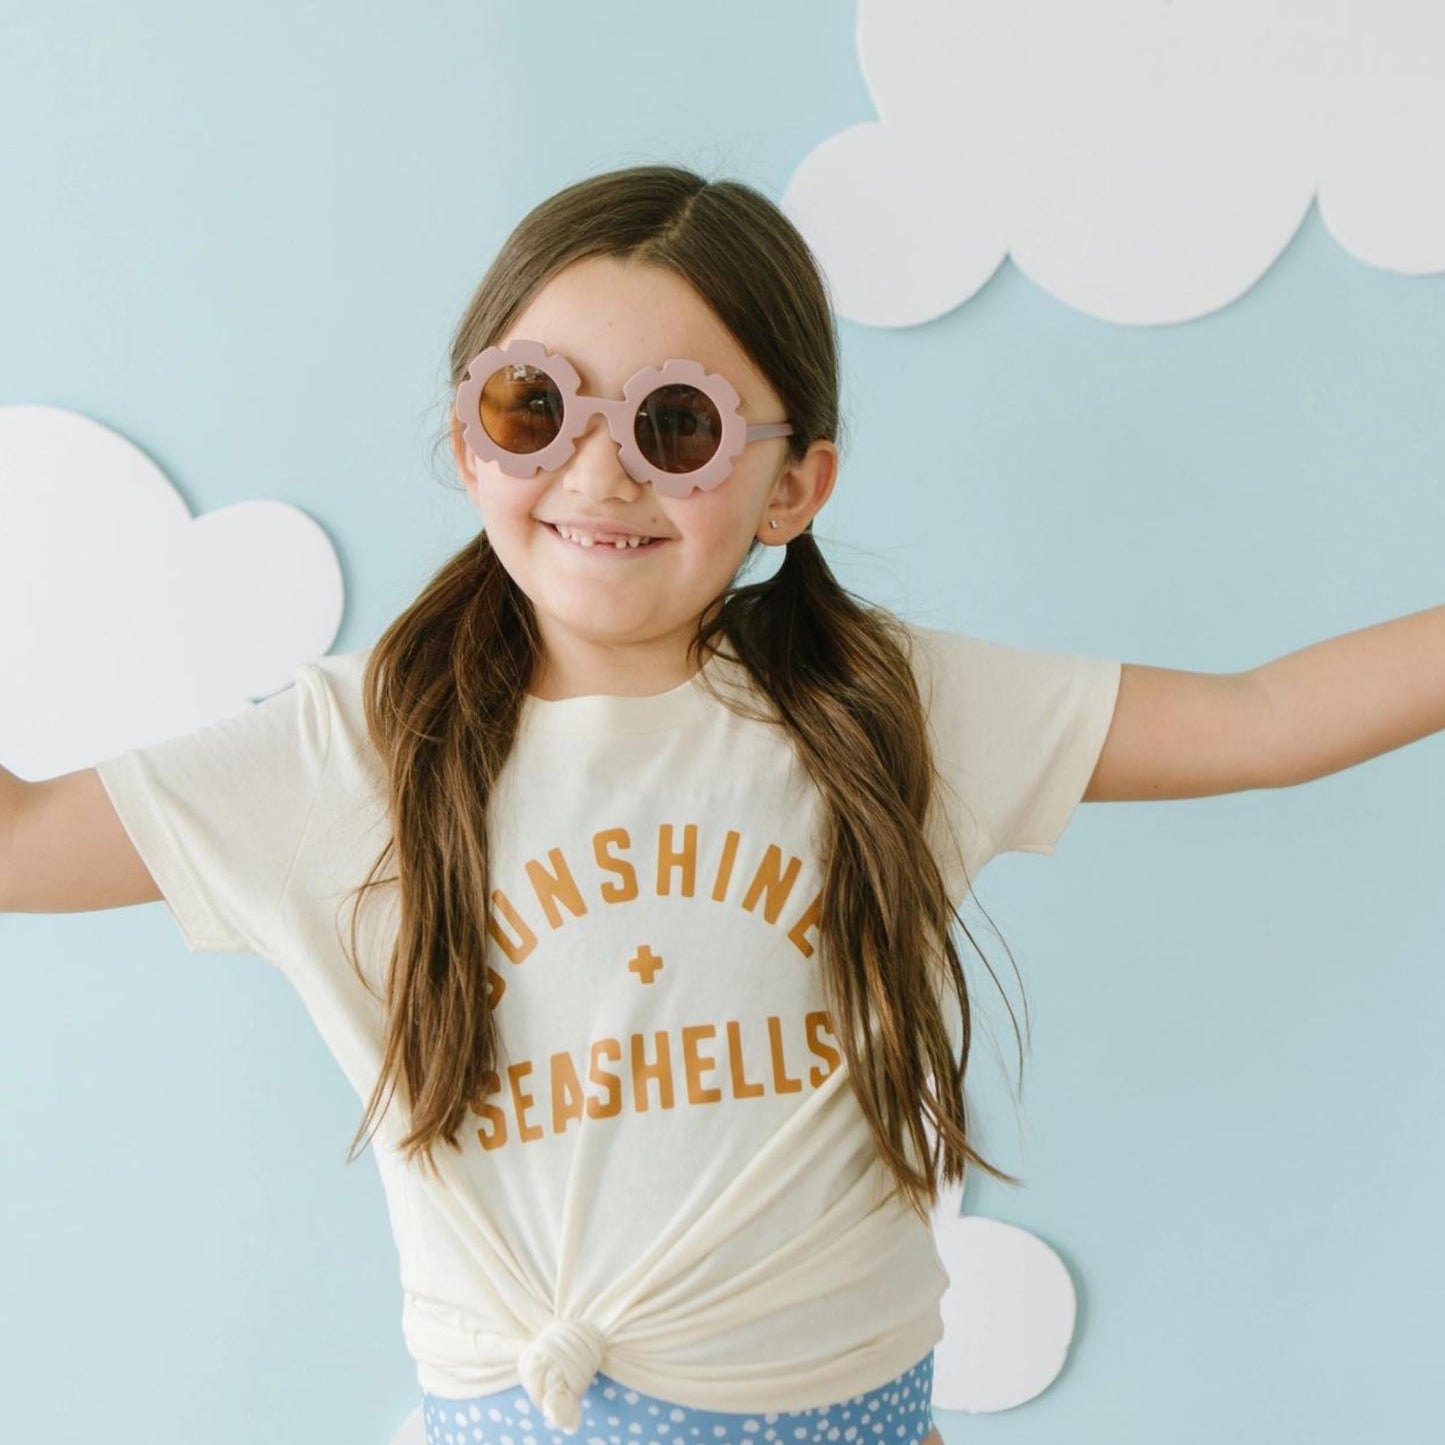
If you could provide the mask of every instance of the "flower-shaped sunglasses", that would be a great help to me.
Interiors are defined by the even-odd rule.
[[[639,482],[650,482],[659,494],[679,498],[720,485],[731,472],[733,458],[752,440],[792,434],[791,422],[748,424],[741,414],[739,394],[725,379],[691,360],[670,359],[660,367],[644,367],[627,380],[621,400],[582,395],[578,373],[567,359],[532,340],[515,340],[485,349],[469,363],[464,381],[457,386],[455,410],[469,448],[481,460],[496,464],[506,475],[528,479],[540,469],[555,469],[571,457],[576,441],[596,412],[603,412],[627,473]]]

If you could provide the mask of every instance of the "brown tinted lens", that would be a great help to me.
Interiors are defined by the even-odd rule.
[[[508,364],[489,375],[482,388],[479,403],[480,422],[489,437],[508,452],[525,455],[543,449],[557,437],[562,423],[563,407],[561,395],[555,383],[546,371],[529,364]]]
[[[722,422],[716,407],[707,394],[689,385],[670,385],[657,388],[645,398],[636,416],[634,434],[639,450],[650,463],[662,472],[685,473],[697,470],[707,463],[717,450],[721,440]]]

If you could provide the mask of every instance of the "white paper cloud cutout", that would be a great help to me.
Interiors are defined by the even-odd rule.
[[[933,1214],[934,1239],[951,1282],[940,1303],[945,1332],[935,1351],[932,1403],[937,1408],[975,1413],[1003,1411],[1036,1397],[1056,1379],[1067,1356],[1076,1322],[1076,1296],[1072,1280],[1062,1260],[1046,1243],[1025,1229],[993,1219],[959,1213],[957,1194],[941,1198]]]
[[[825,139],[796,169],[781,202],[826,271],[837,312],[862,324],[905,327],[938,317],[975,295],[1008,254],[1035,283],[1063,303],[1102,320],[1134,324],[1178,322],[1216,311],[1249,290],[1285,249],[1318,193],[1322,219],[1340,245],[1366,264],[1415,276],[1445,270],[1445,171],[1438,152],[1445,127],[1445,7],[1417,0],[1095,0],[859,0],[857,34],[860,65],[880,117]]]
[[[47,405],[0,405],[0,670],[9,704],[0,711],[0,760],[24,778],[43,778],[91,765],[95,760],[230,716],[292,682],[295,666],[325,653],[336,637],[345,604],[340,562],[323,528],[296,507],[270,500],[246,501],[193,518],[186,503],[155,463],[124,437],[80,413]]]

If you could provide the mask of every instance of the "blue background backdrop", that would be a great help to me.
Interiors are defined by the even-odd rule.
[[[873,111],[856,62],[851,4],[564,7],[429,2],[375,13],[331,0],[233,10],[142,0],[124,7],[65,1],[0,12],[0,400],[71,406],[119,430],[159,462],[198,513],[259,496],[294,502],[325,525],[342,553],[350,601],[336,651],[366,646],[477,522],[453,475],[430,469],[430,443],[445,419],[447,338],[494,250],[527,208],[582,174],[659,159],[744,178],[776,198],[813,145]],[[967,1206],[1033,1229],[1060,1251],[1080,1286],[1079,1336],[1061,1379],[1029,1405],[993,1416],[938,1415],[948,1442],[1418,1441],[1437,1429],[1445,1266],[1436,1228],[1445,1169],[1440,805],[1445,752],[1437,737],[1300,789],[1080,810],[1054,859],[1004,855],[978,887],[1023,973],[1034,1026],[1019,1124],[1008,1091],[1014,1041],[995,992],[977,999],[992,1023],[975,1056],[984,1152],[1029,1186],[971,1185]],[[1340,251],[1313,212],[1276,266],[1234,306],[1190,324],[1130,330],[1070,312],[1006,263],[973,302],[928,326],[889,332],[842,323],[849,450],[817,531],[844,584],[929,626],[1179,668],[1227,672],[1443,599],[1445,281],[1383,275]],[[342,1162],[361,1110],[283,977],[256,957],[188,955],[161,905],[108,913],[3,919],[0,1028],[0,1416],[8,1441],[384,1443],[417,1401],[383,1196],[370,1159]],[[951,390],[937,433],[916,434],[918,380],[935,371]],[[1021,1008],[1005,954],[988,938],[984,950]]]

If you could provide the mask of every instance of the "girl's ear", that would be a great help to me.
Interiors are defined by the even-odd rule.
[[[835,445],[830,439],[820,438],[813,441],[803,457],[784,466],[775,482],[771,502],[778,511],[778,518],[790,535],[802,530],[827,501],[833,490],[839,470],[839,456]]]

